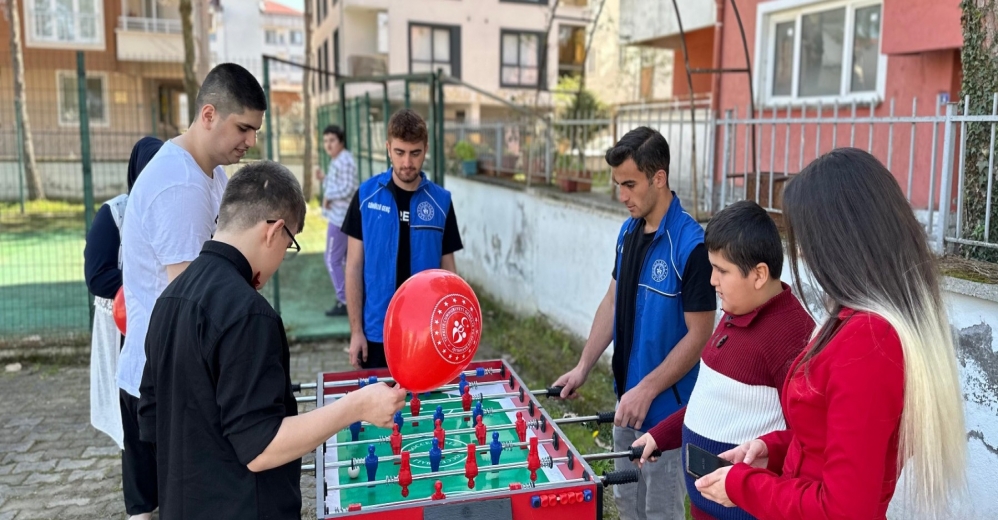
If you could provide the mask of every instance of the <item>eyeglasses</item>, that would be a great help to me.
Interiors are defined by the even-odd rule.
[[[282,225],[284,231],[288,234],[291,239],[292,243],[288,246],[288,250],[285,257],[293,256],[300,252],[300,246],[295,239],[294,234],[288,229],[286,225]],[[267,220],[266,223],[269,224],[273,224],[277,222],[277,220]]]

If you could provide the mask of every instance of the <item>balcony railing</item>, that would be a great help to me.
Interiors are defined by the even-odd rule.
[[[140,17],[121,16],[119,19],[119,28],[123,30],[152,33],[182,34],[181,23],[179,19],[152,18]]]

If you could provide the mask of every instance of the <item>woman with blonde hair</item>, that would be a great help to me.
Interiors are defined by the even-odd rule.
[[[966,445],[961,394],[953,340],[941,296],[935,262],[923,229],[891,173],[874,156],[855,148],[836,149],[815,160],[787,185],[783,200],[792,273],[799,293],[803,295],[798,259],[804,262],[828,299],[829,316],[804,352],[793,363],[784,384],[782,403],[788,430],[773,432],[720,455],[735,464],[698,479],[696,486],[704,496],[725,506],[737,505],[759,519],[884,518],[903,467],[907,467],[906,481],[917,508],[924,514],[943,513],[951,497],[963,489]]]

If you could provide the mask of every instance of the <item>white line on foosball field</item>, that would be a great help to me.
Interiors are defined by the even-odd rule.
[[[389,442],[390,436],[382,436],[375,439],[352,441],[337,442],[331,446],[337,447],[380,443]],[[426,432],[424,433],[413,434],[402,436],[406,440],[429,438],[435,437],[433,432]],[[475,428],[465,428],[463,429],[445,430],[445,434],[451,435],[471,433],[475,433]],[[509,424],[505,425],[499,425],[488,428],[488,431],[515,429],[516,424]],[[528,428],[540,428],[540,420],[530,420],[525,422]]]
[[[389,484],[398,484],[398,476],[390,476],[381,480],[326,486],[327,492],[331,490],[339,490],[368,487]],[[412,475],[413,481],[431,479],[436,479],[451,476],[462,476],[466,473],[464,469],[458,469],[421,474]],[[479,469],[480,474],[511,469],[518,469],[526,467],[526,462],[520,462],[495,465],[481,466]],[[567,457],[552,458],[548,457],[543,457],[541,461],[541,467],[553,468],[554,464],[565,463],[569,460]]]
[[[504,493],[509,493],[510,489],[506,487],[483,490],[458,491],[445,493],[446,499],[462,497],[483,495]],[[405,504],[407,505],[420,502],[433,502],[434,500],[429,497],[423,497],[391,502],[368,505],[361,507],[361,511],[376,509]],[[522,484],[522,490],[533,489],[558,485],[573,484],[587,482],[595,482],[580,478],[555,482]],[[347,512],[348,508],[336,507],[329,509],[331,513],[335,514]]]
[[[365,458],[352,458],[348,460],[326,463],[324,467],[329,469],[353,466],[363,466],[365,462]],[[529,442],[511,442],[507,441],[502,443],[503,447],[503,451],[511,451],[515,449],[529,448]],[[466,453],[467,449],[463,447],[450,449],[441,450],[441,456],[444,457],[451,454]],[[379,463],[386,462],[393,462],[401,460],[401,455],[395,455],[391,456],[382,456],[378,458]],[[429,451],[425,452],[410,452],[411,458],[429,458]],[[490,452],[490,447],[487,443],[486,445],[477,446],[476,453],[483,453]],[[302,465],[302,471],[315,470],[315,465],[313,464]],[[549,444],[553,443],[553,439],[539,439],[539,444]]]

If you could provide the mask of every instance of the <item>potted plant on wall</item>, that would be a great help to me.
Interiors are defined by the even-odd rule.
[[[478,174],[478,167],[477,152],[473,145],[467,141],[459,141],[454,148],[454,155],[461,161],[462,167],[462,172],[467,176]]]

